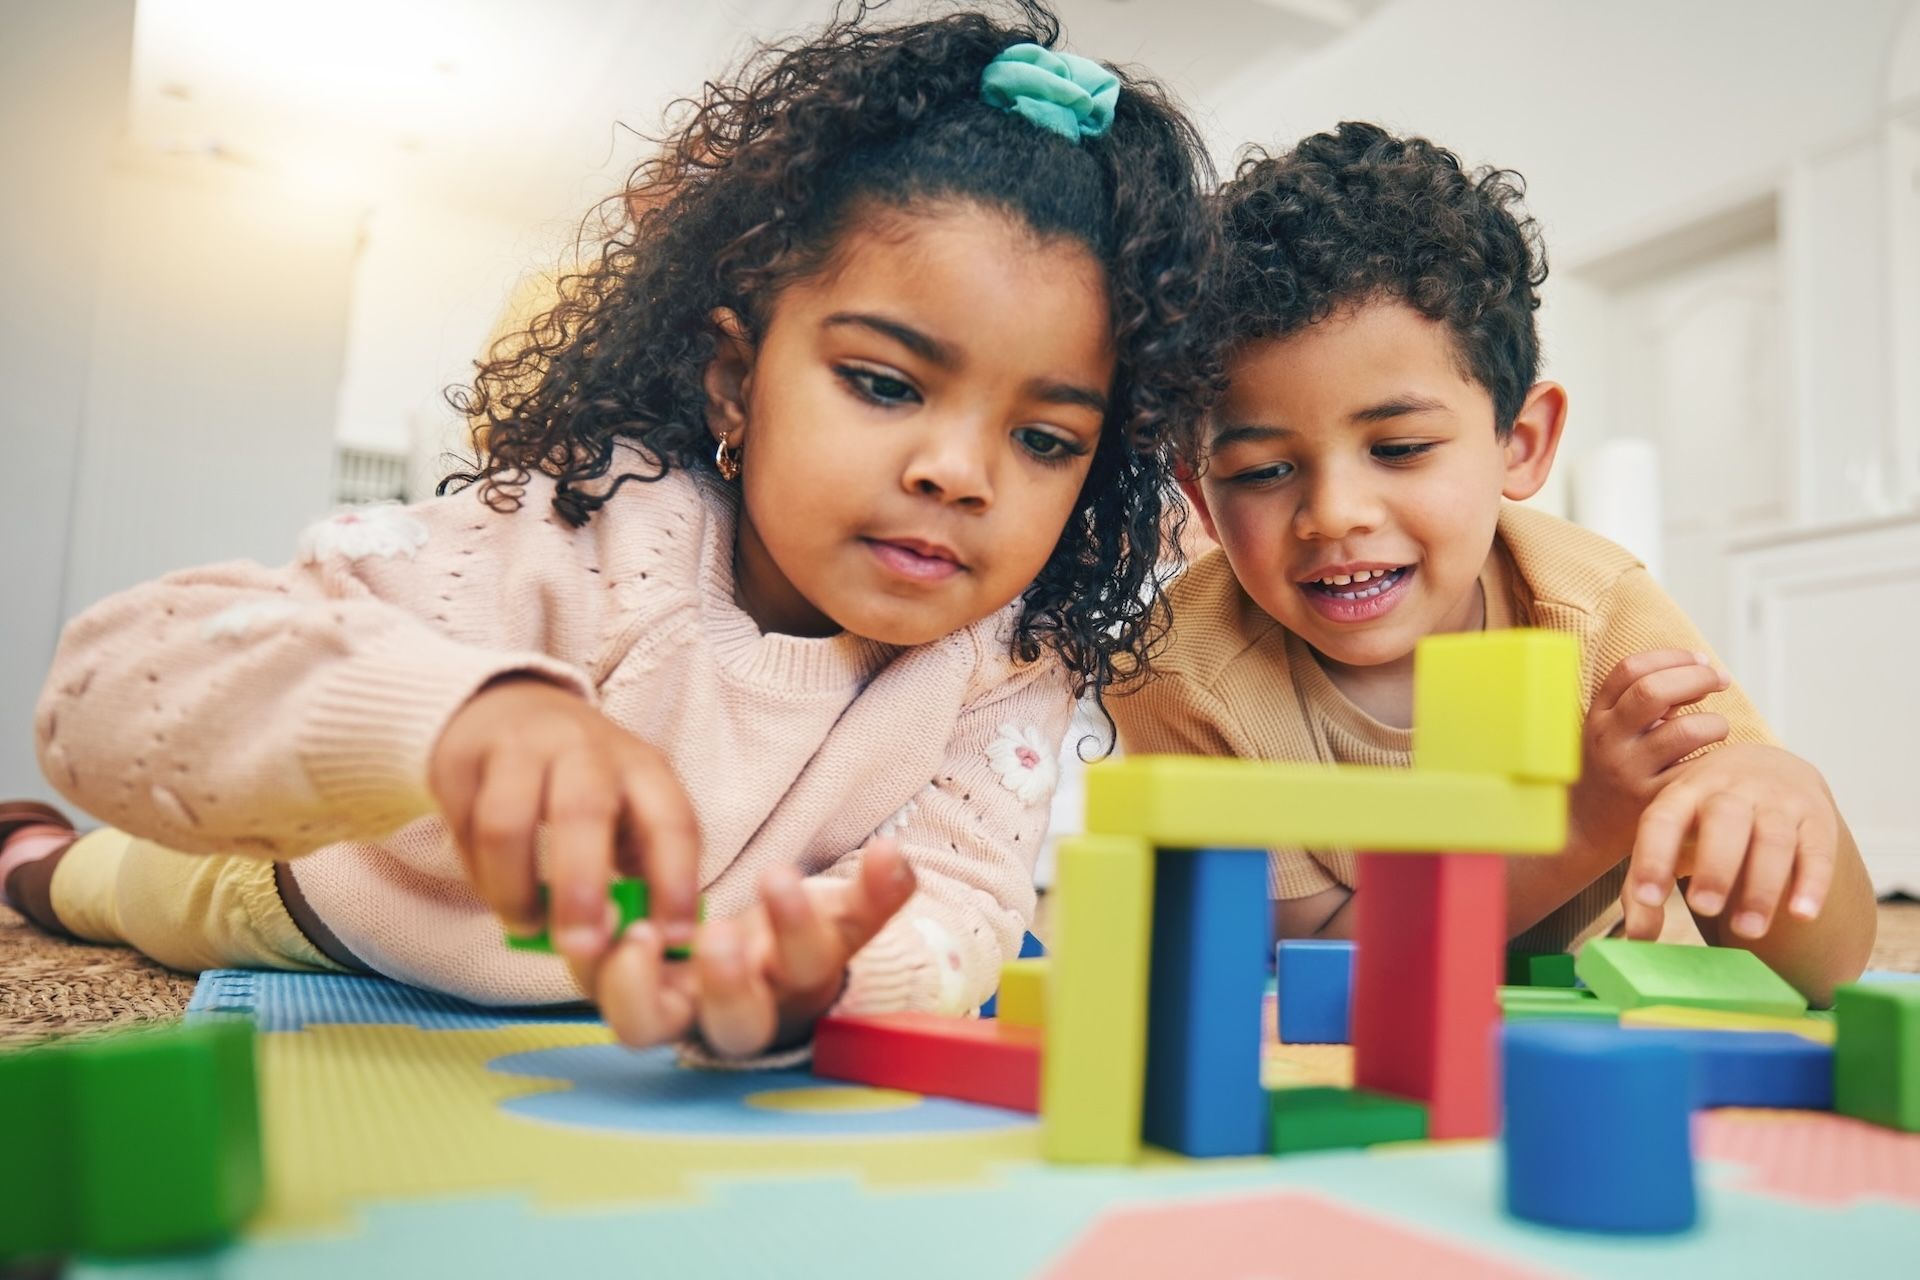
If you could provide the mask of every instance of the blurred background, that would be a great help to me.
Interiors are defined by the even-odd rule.
[[[426,495],[465,429],[441,396],[568,252],[584,216],[641,155],[669,100],[737,62],[754,41],[819,22],[828,0],[330,0],[0,0],[0,427],[11,477],[0,511],[0,794],[51,796],[33,761],[30,713],[62,622],[103,595],[183,565],[237,557],[284,562],[302,526],[337,503]],[[1920,136],[1920,0],[1060,0],[1070,48],[1110,62],[1145,63],[1191,106],[1224,171],[1246,142],[1279,146],[1345,119],[1372,119],[1524,174],[1552,261],[1542,318],[1549,376],[1569,385],[1574,412],[1554,485],[1537,501],[1635,548],[1702,627],[1786,743],[1825,769],[1881,889],[1920,891],[1920,827],[1911,729],[1920,715]]]

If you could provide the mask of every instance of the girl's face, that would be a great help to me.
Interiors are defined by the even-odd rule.
[[[1102,432],[1115,364],[1103,271],[1085,247],[1063,239],[1039,240],[1015,219],[971,205],[951,204],[920,212],[884,211],[859,219],[841,238],[824,272],[782,290],[756,347],[730,312],[717,317],[726,338],[706,374],[710,427],[741,451],[744,499],[735,566],[741,603],[764,631],[813,636],[845,631],[895,646],[927,643],[986,617],[1018,597],[1044,567],[1074,509]]]

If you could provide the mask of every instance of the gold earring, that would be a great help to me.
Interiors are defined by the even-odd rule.
[[[714,458],[716,469],[723,479],[730,482],[737,480],[741,473],[740,455],[744,451],[734,449],[727,438],[723,436],[720,440]]]

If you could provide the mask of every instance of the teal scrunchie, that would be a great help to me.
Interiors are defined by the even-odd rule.
[[[1120,81],[1109,69],[1085,57],[1052,51],[1033,43],[1018,43],[998,54],[982,73],[981,95],[985,103],[1011,112],[1072,142],[1104,136],[1112,125]]]

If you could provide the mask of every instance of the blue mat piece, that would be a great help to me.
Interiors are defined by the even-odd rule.
[[[524,1008],[496,1008],[474,1005],[453,997],[372,976],[239,970],[209,970],[202,974],[187,1008],[187,1017],[239,1014],[251,1016],[261,1031],[298,1031],[311,1024],[378,1024],[409,1025],[424,1030],[473,1030],[523,1023],[590,1023],[600,1021],[595,1010],[583,1005]]]

